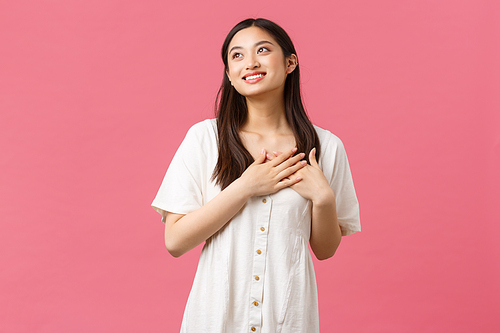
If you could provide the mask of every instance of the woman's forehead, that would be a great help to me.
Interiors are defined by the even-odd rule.
[[[267,41],[273,44],[277,45],[275,39],[266,31],[258,27],[252,26],[247,28],[246,28],[239,31],[234,35],[229,45],[229,50],[235,47],[244,47],[242,48],[250,47],[259,42]]]

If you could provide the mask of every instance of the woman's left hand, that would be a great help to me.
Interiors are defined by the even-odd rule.
[[[309,164],[299,170],[288,177],[300,177],[302,180],[290,187],[303,197],[313,202],[313,204],[318,203],[324,203],[325,200],[331,200],[333,194],[334,199],[334,194],[327,180],[317,162],[315,154],[316,150],[314,147],[309,154],[310,166]],[[272,158],[274,157],[268,155],[268,159]],[[280,155],[279,151],[275,156]]]

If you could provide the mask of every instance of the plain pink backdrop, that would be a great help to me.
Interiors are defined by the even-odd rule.
[[[234,24],[248,17],[266,17],[282,25],[295,42],[301,67],[304,98],[312,122],[337,134],[346,146],[361,207],[362,232],[344,239],[334,259],[316,263],[322,332],[498,332],[500,321],[499,213],[500,183],[500,8],[498,0],[384,1],[361,0],[341,1],[162,1],[62,1],[1,1],[0,11],[0,332],[178,332],[196,266],[200,247],[178,259],[171,258],[164,247],[161,217],[149,207],[175,151],[191,125],[213,115],[213,102],[224,71],[219,53],[224,37]]]

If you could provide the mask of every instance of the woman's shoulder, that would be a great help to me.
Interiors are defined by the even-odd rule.
[[[343,144],[340,138],[328,130],[313,124],[313,126],[316,131],[318,135],[319,140],[322,147],[328,145],[339,146],[343,147]]]
[[[203,134],[207,134],[213,132],[217,132],[216,130],[217,126],[216,119],[206,119],[204,120],[199,122],[192,125],[188,131],[188,133]]]
[[[192,163],[195,159],[197,164],[199,159],[205,159],[205,164],[208,163],[209,156],[213,156],[217,151],[217,138],[216,123],[211,119],[207,119],[192,125],[188,130],[177,151],[178,154],[186,160],[192,161]]]
[[[206,142],[211,141],[215,139],[216,141],[217,132],[217,128],[216,119],[207,119],[194,124],[191,126],[187,132],[185,139],[190,140],[195,140],[201,142]]]

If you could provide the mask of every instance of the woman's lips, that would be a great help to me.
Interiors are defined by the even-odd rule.
[[[255,83],[261,80],[265,77],[266,74],[264,73],[258,73],[260,74],[255,74],[247,76],[243,78],[247,83]]]

